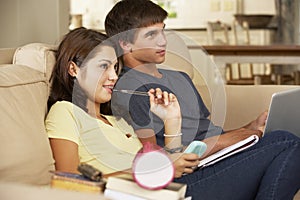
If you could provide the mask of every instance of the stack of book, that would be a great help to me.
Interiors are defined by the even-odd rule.
[[[110,199],[117,200],[115,199],[130,200],[156,200],[161,199],[176,200],[180,200],[185,199],[186,185],[184,184],[176,183],[172,182],[166,187],[162,189],[156,190],[151,190],[145,189],[139,186],[133,179],[128,177],[124,177],[110,176],[107,180],[106,187],[104,192],[104,196]]]

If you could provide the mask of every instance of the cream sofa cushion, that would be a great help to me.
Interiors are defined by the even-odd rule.
[[[42,43],[31,43],[26,45],[25,45],[16,49],[13,60],[13,64],[24,65],[37,70],[46,74],[47,79],[49,80],[53,67],[55,63],[55,54],[54,50],[56,49],[56,46]]]
[[[49,184],[50,180],[50,175],[49,170],[54,170],[54,163],[49,142],[44,125],[48,95],[48,82],[44,73],[35,70],[26,66],[6,64],[1,66],[0,71],[0,97],[1,95],[0,106],[1,120],[0,125],[1,129],[0,134],[1,139],[0,152],[0,181],[6,181],[19,182],[40,185]]]

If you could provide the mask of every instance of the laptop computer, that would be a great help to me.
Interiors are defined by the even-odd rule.
[[[300,137],[300,87],[299,88],[278,92],[273,94],[272,97],[269,109],[269,111],[265,128],[264,133],[265,134],[275,130],[285,130],[290,132],[293,133],[299,137]]]

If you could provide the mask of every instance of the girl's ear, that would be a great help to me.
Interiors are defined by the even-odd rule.
[[[119,44],[122,49],[123,49],[125,55],[125,53],[133,52],[132,51],[132,44],[129,42],[124,41],[120,40],[119,39]]]
[[[69,75],[75,78],[77,76],[79,69],[79,68],[72,60],[69,65],[68,70]]]

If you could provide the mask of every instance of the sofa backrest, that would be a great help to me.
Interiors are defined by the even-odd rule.
[[[0,146],[0,181],[4,181],[26,183],[36,185],[45,185],[49,184],[51,175],[49,171],[54,169],[54,162],[49,142],[44,125],[44,121],[47,110],[47,101],[49,94],[49,73],[53,66],[48,62],[47,57],[53,58],[54,54],[50,55],[50,46],[39,44],[32,44],[16,49],[8,50],[6,54],[0,60],[4,62],[12,62],[0,65],[0,93],[1,97],[0,104],[0,125],[1,129],[0,134],[2,142]]]
[[[46,104],[48,96],[48,83],[43,73],[22,65],[8,65],[0,67],[0,94],[1,98],[0,102],[1,124],[0,122],[1,131],[0,160],[0,181],[9,181],[27,183],[40,185],[49,184],[50,178],[49,170],[54,170],[52,155],[47,135],[44,126],[44,119],[46,111]]]
[[[0,49],[0,65],[3,64],[11,64],[13,63],[13,59],[16,48],[4,48]]]
[[[185,42],[182,37],[178,32],[172,31],[166,31],[166,38],[168,43],[167,45],[165,61],[161,64],[158,65],[158,68],[180,71],[185,72],[191,79],[200,93],[205,104],[210,111],[212,105],[211,98],[208,87],[206,84],[206,80],[198,70],[196,70],[192,60],[190,52]],[[205,53],[205,58],[208,58]],[[202,54],[201,57],[202,59]]]
[[[168,43],[166,50],[166,53],[165,62],[157,66],[160,68],[163,68],[173,70],[182,71],[188,74],[192,80],[194,77],[194,71],[189,51],[184,41],[178,34],[178,33],[171,31],[167,31],[165,35]]]
[[[0,65],[5,64],[12,64],[14,55],[16,50],[16,48],[2,48],[4,49],[0,49]]]

